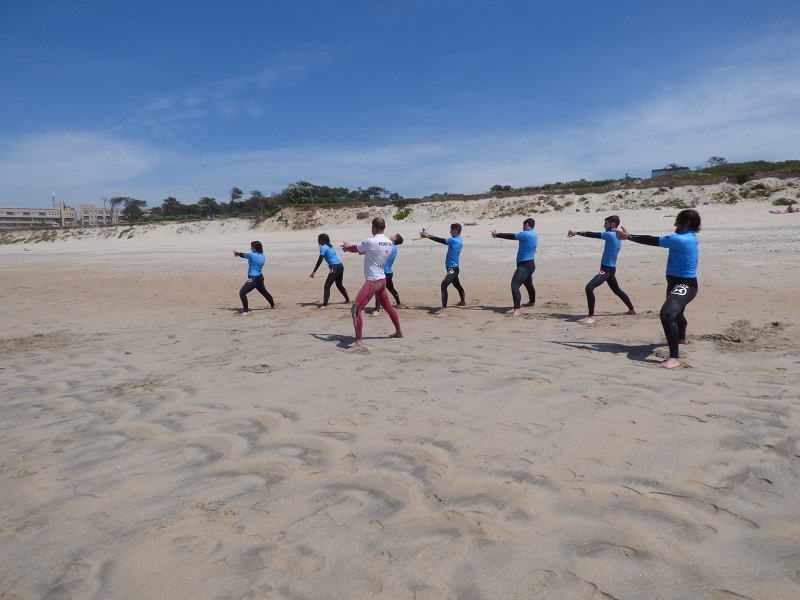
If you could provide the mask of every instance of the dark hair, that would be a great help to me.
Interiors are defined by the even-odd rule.
[[[614,227],[618,227],[620,224],[620,219],[617,215],[613,215],[606,218],[605,221],[609,221],[613,223]]]
[[[451,229],[455,229],[459,234],[462,232],[462,225],[459,223],[452,223],[450,227]]]
[[[701,229],[701,217],[697,211],[691,209],[687,209],[679,212],[676,219],[676,222],[682,225],[687,225],[689,230],[695,232],[699,232]]]
[[[398,233],[396,234],[395,235],[395,239],[394,244],[397,245],[401,245],[403,242],[403,237],[401,236],[402,235]]]
[[[262,245],[260,241],[255,241],[251,242],[251,247],[258,253],[263,254],[263,249]]]
[[[318,243],[322,245],[327,245],[331,247],[332,247],[329,236],[327,234],[323,233],[318,235]]]
[[[372,221],[372,226],[381,231],[385,230],[386,224],[385,226],[385,221],[383,218],[379,217],[375,217]]]
[[[535,226],[535,220],[532,218],[527,218],[523,223],[523,225],[528,224],[532,230]]]

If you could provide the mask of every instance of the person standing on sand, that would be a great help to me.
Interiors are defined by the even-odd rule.
[[[329,272],[324,285],[324,289],[323,302],[321,308],[327,307],[329,300],[331,287],[335,283],[339,292],[343,295],[346,304],[350,302],[348,294],[343,285],[343,279],[344,267],[331,244],[329,236],[323,233],[318,236],[318,243],[320,247],[320,254],[315,266],[309,277],[313,279],[324,258],[329,266]]]
[[[439,311],[435,313],[435,317],[446,317],[447,313],[448,293],[447,289],[451,283],[458,292],[460,296],[460,300],[457,306],[465,306],[465,289],[460,285],[459,274],[460,270],[459,265],[460,254],[463,244],[461,236],[462,226],[460,223],[453,223],[450,227],[450,233],[451,237],[446,239],[431,235],[425,229],[421,233],[421,237],[426,238],[439,243],[447,245],[448,248],[445,260],[446,266],[446,275],[441,284],[441,295],[442,307]]]
[[[688,324],[684,314],[686,306],[695,298],[698,292],[697,269],[699,258],[699,245],[696,233],[701,230],[701,219],[698,211],[687,209],[678,213],[674,225],[676,229],[674,234],[664,236],[632,235],[622,226],[616,234],[620,240],[629,240],[641,244],[664,247],[669,249],[666,271],[667,288],[666,299],[660,311],[660,317],[669,348],[670,358],[658,366],[669,369],[680,366],[679,351],[679,344],[689,344],[686,334]]]
[[[248,261],[248,278],[246,282],[240,290],[239,294],[243,309],[242,315],[251,315],[248,304],[247,295],[254,289],[261,293],[271,306],[269,307],[275,309],[275,304],[273,298],[266,289],[264,285],[264,278],[262,272],[265,261],[262,245],[260,241],[253,241],[251,244],[251,251],[248,253],[233,251],[234,256],[247,259]]]
[[[575,231],[569,229],[568,237],[580,236],[604,240],[605,244],[599,273],[586,285],[585,290],[588,306],[588,315],[582,322],[589,324],[595,323],[594,311],[595,307],[595,298],[594,289],[606,282],[612,291],[616,295],[624,302],[628,309],[625,315],[636,315],[634,308],[627,294],[620,288],[615,276],[617,256],[621,247],[621,241],[617,236],[617,228],[621,222],[618,216],[613,215],[604,219],[604,232]]]
[[[398,338],[403,337],[397,312],[391,305],[386,288],[386,275],[384,271],[384,265],[390,254],[393,245],[391,240],[384,235],[385,227],[385,222],[383,218],[377,217],[372,220],[372,236],[358,245],[343,243],[341,247],[343,251],[357,253],[364,255],[364,272],[366,280],[358,294],[351,309],[355,333],[355,344],[345,350],[349,352],[360,351],[363,347],[362,333],[363,327],[362,312],[373,296],[377,296],[381,305],[387,311],[396,331],[391,337]]]
[[[515,240],[519,241],[518,250],[516,260],[517,267],[512,277],[511,286],[512,298],[514,306],[511,315],[520,316],[521,300],[520,286],[524,285],[530,301],[524,306],[534,306],[536,297],[532,279],[535,268],[535,255],[538,243],[537,234],[533,231],[536,221],[532,218],[528,218],[523,223],[523,231],[516,233],[500,233],[495,230],[491,231],[492,238]]]
[[[400,299],[399,294],[394,287],[393,282],[393,264],[397,254],[397,246],[403,244],[403,238],[399,233],[388,237],[392,242],[392,247],[391,252],[384,266],[384,272],[386,276],[386,287],[388,292],[391,293],[395,300],[395,308],[403,308]],[[376,296],[375,303],[375,308],[371,316],[380,316],[380,303]]]

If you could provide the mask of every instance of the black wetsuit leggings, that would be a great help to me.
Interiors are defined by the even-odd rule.
[[[389,293],[391,293],[395,300],[396,305],[400,305],[400,299],[399,294],[393,285],[393,273],[385,273],[386,279],[386,288]],[[375,303],[375,310],[379,310],[380,304],[376,294]]]
[[[595,300],[594,289],[602,285],[603,283],[607,283],[612,292],[620,298],[625,304],[629,310],[635,310],[628,296],[619,286],[615,276],[616,268],[601,265],[599,273],[586,285],[585,289],[588,305],[588,316],[594,316]]]
[[[520,288],[523,284],[528,294],[530,304],[535,304],[536,295],[532,280],[532,277],[535,270],[535,261],[532,259],[527,261],[518,262],[517,267],[512,278],[511,285],[512,298],[514,305],[514,309],[519,309],[521,306],[521,297]]]
[[[448,293],[447,288],[452,284],[459,294],[461,302],[465,300],[465,290],[461,285],[459,279],[459,267],[448,267],[446,276],[441,283],[441,289],[442,307],[446,309],[448,301]]]
[[[337,288],[344,298],[345,302],[349,302],[349,297],[347,292],[343,285],[343,277],[344,267],[342,263],[333,265],[329,268],[329,273],[326,279],[324,286],[323,306],[327,306],[330,298],[330,292],[333,285],[335,282]]]
[[[686,338],[687,322],[684,313],[686,306],[696,297],[699,288],[697,278],[681,278],[667,275],[667,289],[666,300],[660,311],[660,317],[669,348],[670,358],[679,358],[679,341]]]
[[[263,275],[248,277],[247,281],[240,290],[239,295],[245,312],[249,311],[247,296],[254,289],[258,291],[269,302],[270,306],[274,308],[274,302],[273,298],[266,289],[264,285],[264,279]]]

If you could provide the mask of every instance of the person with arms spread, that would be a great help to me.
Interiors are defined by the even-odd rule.
[[[679,211],[674,224],[676,233],[667,236],[633,235],[622,226],[616,234],[619,239],[647,245],[664,247],[669,249],[666,271],[667,289],[665,302],[660,310],[660,318],[668,342],[670,357],[658,366],[670,369],[680,366],[679,345],[689,343],[686,334],[688,324],[684,314],[686,306],[695,298],[698,292],[697,270],[699,259],[699,243],[696,235],[701,229],[701,219],[698,212],[691,209]]]
[[[616,235],[620,220],[618,216],[612,215],[604,220],[604,232],[575,231],[569,229],[568,237],[580,236],[604,240],[605,244],[601,260],[600,272],[586,285],[585,290],[588,306],[588,315],[582,322],[589,324],[596,323],[594,314],[596,298],[593,290],[605,283],[607,283],[612,292],[624,302],[628,309],[625,315],[635,315],[636,313],[628,295],[620,288],[616,278],[616,262],[621,245],[621,241]]]
[[[460,300],[457,306],[465,306],[465,291],[460,282],[459,277],[460,267],[459,269],[460,255],[463,244],[461,236],[462,226],[460,223],[453,223],[450,227],[450,233],[451,237],[446,239],[431,235],[425,229],[421,233],[421,237],[426,238],[439,243],[447,245],[448,248],[445,260],[446,266],[446,275],[441,284],[441,296],[442,308],[434,315],[437,317],[447,317],[448,292],[447,288],[452,284],[458,292],[460,296]]]
[[[355,332],[355,344],[345,350],[349,352],[354,352],[363,349],[363,323],[362,312],[373,296],[377,295],[380,303],[387,312],[395,328],[395,333],[390,337],[403,338],[399,318],[395,308],[391,306],[386,289],[386,275],[384,271],[384,265],[391,252],[392,241],[384,235],[385,227],[385,222],[383,218],[377,217],[372,221],[372,237],[357,245],[344,242],[341,247],[343,251],[357,253],[364,255],[364,272],[366,280],[356,298],[351,310]]]
[[[239,294],[243,309],[242,315],[251,315],[248,303],[247,296],[253,289],[257,290],[268,302],[271,308],[275,308],[275,304],[273,298],[266,289],[264,285],[264,278],[262,272],[265,261],[262,245],[260,241],[253,241],[251,244],[251,251],[248,253],[233,251],[234,256],[247,259],[248,261],[248,278],[246,282],[240,290]]]
[[[534,306],[536,295],[532,279],[535,268],[535,255],[538,243],[537,234],[533,231],[536,221],[532,218],[528,218],[523,223],[523,231],[516,233],[500,233],[495,230],[491,231],[492,238],[515,240],[519,242],[516,260],[517,267],[512,277],[511,286],[512,298],[514,306],[511,315],[520,316],[521,300],[520,286],[524,285],[528,294],[529,302],[524,306]]]

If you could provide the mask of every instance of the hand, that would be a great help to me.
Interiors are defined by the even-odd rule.
[[[432,237],[431,234],[427,231],[425,230],[421,232],[421,237],[425,238],[429,238]]]
[[[568,237],[573,237],[578,234],[577,233],[577,232],[572,230],[568,230]]]
[[[238,257],[240,253],[239,252],[234,250],[233,252],[234,256]]]
[[[626,240],[630,237],[631,233],[626,230],[624,226],[620,226],[616,232],[617,238],[620,240]]]
[[[309,277],[312,278],[314,278],[315,274],[313,271],[312,273],[310,273]]]
[[[492,230],[491,233],[492,238],[496,238],[498,233],[496,230]]]

